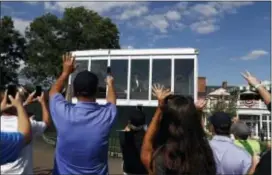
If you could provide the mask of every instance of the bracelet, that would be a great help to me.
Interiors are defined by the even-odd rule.
[[[258,89],[261,85],[262,87],[262,84],[258,84],[253,86],[255,87],[253,88]]]

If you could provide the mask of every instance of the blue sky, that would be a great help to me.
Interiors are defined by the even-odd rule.
[[[271,15],[271,2],[63,2],[57,1],[55,2],[3,2],[1,8],[1,15],[13,16],[16,28],[22,32],[34,18],[48,12],[53,13],[61,17],[63,10],[67,7],[83,6],[96,11],[103,16],[110,17],[118,26],[121,36],[121,47],[126,48],[131,47],[136,48],[156,48],[189,47],[198,48],[200,52],[199,57],[199,76],[206,76],[209,85],[220,85],[222,81],[226,80],[230,84],[235,85],[246,84],[240,75],[240,71],[247,70],[262,80],[270,80],[271,35],[270,31]]]

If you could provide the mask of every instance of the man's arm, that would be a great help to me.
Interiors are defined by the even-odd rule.
[[[18,122],[18,131],[24,135],[25,142],[28,143],[30,142],[32,137],[31,126],[28,115],[27,114],[25,110],[21,101],[19,93],[17,93],[15,99],[11,96],[9,96],[9,98],[13,106],[15,106],[17,110]]]
[[[271,94],[265,89],[263,85],[261,85],[259,80],[248,72],[244,73],[242,73],[242,76],[245,78],[249,85],[250,85],[257,88],[258,91],[260,95],[264,101],[266,105],[270,104],[271,102]]]
[[[27,143],[29,143],[30,142],[32,137],[31,126],[28,116],[23,106],[21,105],[17,107],[18,119],[18,131],[24,135],[25,141]]]
[[[49,127],[51,124],[50,114],[49,113],[48,106],[45,99],[44,94],[43,92],[39,98],[38,96],[38,101],[40,102],[42,110],[42,119],[45,124],[46,124],[46,127]]]
[[[67,87],[65,97],[65,99],[69,102],[73,101],[72,100],[72,95],[71,84],[68,84]]]
[[[247,168],[244,170],[248,169],[248,172],[244,174],[253,175],[254,174],[258,163],[259,163],[259,159],[260,159],[258,155],[253,155],[252,157],[251,164],[250,164],[246,162],[245,161],[245,166],[243,167]]]
[[[64,86],[64,84],[68,78],[69,76],[70,75],[66,73],[62,73],[56,81],[55,83],[51,88],[49,94],[50,98],[52,98],[55,94],[60,93]]]
[[[264,101],[266,105],[270,104],[271,102],[271,96],[269,92],[265,89],[263,85],[260,85],[257,89],[260,95]]]
[[[59,77],[55,83],[51,88],[49,94],[50,98],[52,98],[55,94],[60,93],[63,88],[65,83],[68,79],[69,75],[75,70],[75,59],[70,53],[66,53],[68,54],[63,55],[62,60],[63,58],[63,68],[62,73]]]
[[[113,77],[111,76],[107,76],[106,82],[107,82],[108,89],[107,98],[107,102],[109,103],[116,104],[116,94],[113,81]]]

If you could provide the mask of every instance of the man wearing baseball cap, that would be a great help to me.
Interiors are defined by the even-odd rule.
[[[246,150],[249,154],[253,156],[255,154],[256,154],[260,155],[261,151],[260,143],[255,140],[249,139],[249,137],[251,133],[250,129],[244,122],[240,121],[239,121],[235,123],[231,126],[231,133],[234,135],[235,139],[234,144]]]
[[[65,174],[89,174],[104,175],[108,174],[108,154],[109,134],[117,113],[116,100],[116,95],[113,82],[113,77],[109,76],[106,79],[107,87],[107,103],[103,105],[96,103],[96,99],[98,91],[98,87],[99,81],[97,76],[93,73],[86,70],[78,73],[73,82],[73,92],[78,101],[76,104],[72,104],[65,99],[61,93],[65,83],[68,79],[70,74],[74,71],[75,67],[74,57],[70,54],[66,54],[63,58],[63,71],[53,86],[52,86],[49,94],[50,98],[50,110],[52,118],[58,132],[53,173],[54,175]]]
[[[210,129],[213,134],[213,138],[210,142],[211,147],[213,151],[217,167],[217,174],[246,174],[250,172],[254,172],[256,166],[252,166],[252,163],[255,164],[255,160],[253,163],[252,158],[249,153],[244,150],[241,148],[235,145],[230,137],[230,130],[232,123],[231,117],[226,113],[222,112],[216,112],[208,119],[210,123]]]

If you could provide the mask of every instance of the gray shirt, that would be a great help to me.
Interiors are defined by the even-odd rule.
[[[213,138],[210,142],[211,147],[213,151],[214,157],[216,162],[217,174],[227,174],[231,175],[242,174],[247,174],[249,169],[250,169],[252,161],[252,159],[249,153],[235,145],[231,139],[231,138],[224,136],[219,136],[217,135],[213,137]]]

